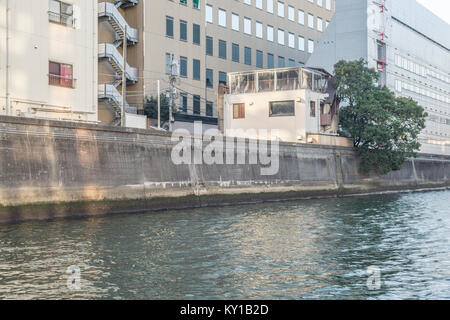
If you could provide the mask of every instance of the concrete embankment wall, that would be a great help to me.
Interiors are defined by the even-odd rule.
[[[447,187],[450,183],[450,157],[423,155],[404,164],[401,170],[382,177],[363,177],[358,174],[358,160],[353,149],[349,148],[280,143],[280,168],[278,174],[271,176],[261,176],[261,166],[248,164],[232,165],[174,165],[170,157],[175,144],[167,134],[151,131],[9,117],[0,117],[0,223],[33,219],[80,216],[124,212],[141,212],[155,210],[247,203],[269,200],[298,199],[310,197],[368,193],[393,190]]]

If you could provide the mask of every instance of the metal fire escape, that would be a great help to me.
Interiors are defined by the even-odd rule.
[[[107,102],[114,113],[114,119],[111,125],[118,126],[121,122],[121,110],[123,98],[121,94],[117,88],[122,84],[122,76],[124,72],[127,83],[135,83],[139,80],[138,73],[138,69],[129,66],[127,62],[125,66],[123,64],[123,57],[118,48],[123,45],[123,38],[126,32],[127,45],[135,45],[138,41],[138,30],[130,26],[118,9],[119,8],[126,9],[134,6],[138,4],[138,0],[115,0],[115,3],[103,2],[98,4],[98,11],[99,21],[107,21],[115,32],[115,39],[114,43],[99,43],[98,52],[99,61],[103,60],[108,62],[115,72],[115,80],[110,83],[99,84],[98,95],[99,100]],[[125,113],[137,113],[136,107],[130,107],[125,100]]]

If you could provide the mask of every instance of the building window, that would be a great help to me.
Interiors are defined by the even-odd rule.
[[[270,102],[270,110],[269,115],[270,117],[283,116],[294,116],[295,114],[295,101],[291,100],[293,101],[284,101]]]
[[[188,97],[186,93],[181,93],[180,96],[180,112],[185,113],[187,113],[188,107]]]
[[[331,10],[331,0],[326,0],[326,8],[327,10]]]
[[[263,52],[259,50],[257,50],[256,53],[256,66],[259,68],[263,68]]]
[[[273,0],[267,0],[267,12],[268,12],[273,14],[274,6]]]
[[[312,40],[308,40],[308,53],[311,53],[311,55],[314,51],[314,41]]]
[[[316,117],[316,102],[314,101],[310,101],[310,117]]]
[[[268,25],[267,28],[267,40],[273,42],[274,40],[274,28],[272,26]]]
[[[278,29],[278,44],[283,45],[285,44],[285,31],[281,29]]]
[[[285,66],[285,58],[281,56],[278,56],[278,67],[280,68],[284,68]]]
[[[193,113],[196,115],[200,115],[201,111],[201,102],[200,104],[201,99],[199,95],[194,95],[193,98]]]
[[[240,103],[238,104],[233,104],[233,119],[244,119],[245,117],[245,105],[244,103]]]
[[[291,6],[288,6],[288,19],[292,21],[295,21],[295,8]]]
[[[263,37],[263,25],[262,23],[257,21],[255,25],[255,31],[256,37],[262,39]]]
[[[252,22],[250,18],[246,18],[245,16],[244,21],[244,33],[250,35],[252,34]]]
[[[289,59],[288,62],[288,66],[291,67],[295,67],[296,65],[295,60],[293,59]]]
[[[206,69],[206,87],[211,88],[213,88],[213,70],[209,69]]]
[[[206,55],[212,56],[213,54],[213,38],[208,36],[206,38]]]
[[[278,2],[278,10],[277,10],[279,18],[280,17],[284,17],[285,13],[284,3],[279,1]]]
[[[196,9],[200,9],[200,0],[193,0],[193,8]]]
[[[324,6],[323,5],[323,1],[321,0],[317,0],[317,5],[320,7]]]
[[[181,20],[180,23],[180,40],[183,41],[187,41],[187,22]]]
[[[226,27],[226,11],[222,9],[219,9],[218,12],[218,24],[223,27]]]
[[[234,44],[233,42],[232,47],[232,61],[240,63],[240,49],[238,44]]]
[[[205,14],[206,18],[206,22],[211,23],[213,23],[213,7],[211,5],[207,4],[206,7],[205,12],[206,10]]]
[[[180,0],[180,4],[187,6],[187,0]]]
[[[213,117],[213,102],[207,101],[206,104],[206,116],[211,117]]]
[[[50,61],[49,64],[49,85],[57,86],[61,86],[70,88],[74,88],[73,69],[72,65],[59,63]]]
[[[236,31],[239,31],[240,29],[240,22],[239,15],[234,13],[232,13],[232,29]]]
[[[256,0],[255,3],[256,8],[261,9],[263,9],[263,1],[261,0]]]
[[[50,0],[49,3],[49,21],[52,22],[68,26],[69,27],[73,27],[74,25],[73,12],[73,5],[59,1],[54,0]]]
[[[174,21],[172,17],[166,16],[166,36],[169,37],[173,38],[174,34],[173,23]]]
[[[165,70],[166,74],[171,74],[171,67],[172,55],[170,53],[166,53],[165,56]]]
[[[200,60],[194,59],[193,60],[193,79],[196,80],[201,80],[200,75]]]
[[[308,14],[308,27],[314,29],[314,16],[312,14]]]
[[[267,56],[267,68],[272,69],[274,68],[274,55],[270,53],[268,53]]]
[[[298,36],[298,49],[301,51],[305,51],[305,41],[304,37],[300,36]]]
[[[244,63],[247,65],[251,65],[252,63],[252,57],[251,48],[247,47],[245,47],[244,54]]]
[[[193,24],[193,43],[199,45],[200,45],[200,26],[196,24]]]
[[[219,58],[226,59],[227,59],[227,56],[226,41],[222,40],[219,40],[218,44],[219,46]]]
[[[187,73],[188,71],[188,59],[185,57],[180,57],[180,76],[185,78],[189,75]]]
[[[298,23],[302,25],[306,24],[305,23],[305,15],[303,10],[298,10]]]
[[[289,33],[288,36],[288,46],[291,48],[295,48],[295,35],[293,33]]]
[[[323,22],[322,18],[318,17],[317,20],[317,30],[321,32],[323,32]]]
[[[219,72],[219,84],[222,84],[227,85],[227,74],[224,72]]]

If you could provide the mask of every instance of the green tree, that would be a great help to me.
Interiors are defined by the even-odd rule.
[[[157,119],[158,117],[158,103],[157,96],[149,96],[151,97],[146,97],[144,101],[144,114],[148,117],[152,119]],[[169,105],[170,101],[169,98],[167,98],[165,94],[161,94],[160,98],[161,102],[161,124],[162,124],[169,121]]]
[[[348,62],[340,61],[335,66],[335,76],[334,80],[337,90],[337,95],[341,102],[341,108],[339,114],[341,135],[351,138],[361,158],[361,171],[366,173],[372,171],[382,175],[394,170],[398,170],[407,158],[416,156],[421,146],[418,140],[418,135],[425,127],[425,120],[427,115],[419,104],[410,98],[397,97],[387,87],[378,85],[379,76],[376,70],[368,68],[365,61],[361,60]]]

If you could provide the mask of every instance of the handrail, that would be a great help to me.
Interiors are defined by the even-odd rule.
[[[122,72],[124,71],[123,62],[123,57],[114,45],[109,43],[103,43],[98,45],[98,56],[101,58],[109,58],[113,59],[115,63],[119,66]],[[138,69],[130,66],[127,62],[125,71],[127,79],[137,82],[138,80]]]
[[[124,30],[127,25],[127,33],[126,35],[130,42],[136,43],[139,41],[138,36],[138,30],[131,27],[113,3],[107,2],[103,2],[98,4],[98,17],[105,17],[112,18],[116,23],[119,27],[123,35]]]
[[[121,112],[122,100],[122,96],[115,86],[111,84],[102,84],[98,86],[98,93],[99,99],[111,99],[116,105],[116,111]],[[125,100],[125,112],[128,113],[137,114],[137,111],[135,107],[130,107],[128,103]]]

